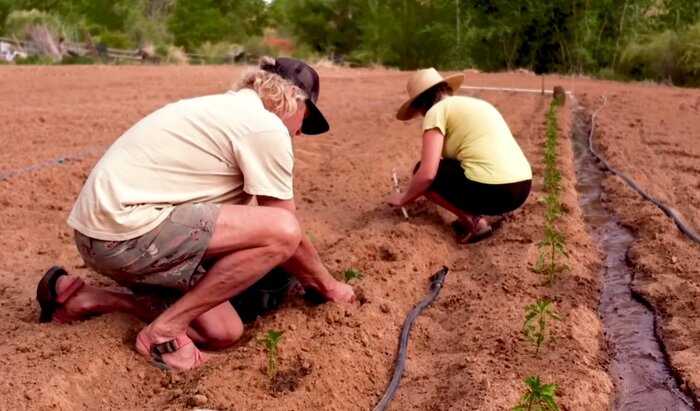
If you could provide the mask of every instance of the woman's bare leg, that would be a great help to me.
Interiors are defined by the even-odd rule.
[[[478,232],[489,228],[488,222],[484,219],[460,209],[448,201],[439,194],[433,191],[427,191],[424,196],[434,203],[446,209],[456,215],[460,223],[462,223],[470,232]]]

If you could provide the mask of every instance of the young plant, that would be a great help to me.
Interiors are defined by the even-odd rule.
[[[344,282],[348,283],[353,280],[358,279],[358,281],[360,279],[365,275],[361,272],[353,268],[348,268],[350,269],[345,270],[343,274]]]
[[[545,237],[539,244],[539,252],[538,259],[533,269],[534,272],[546,274],[548,284],[552,284],[556,278],[556,274],[567,269],[567,264],[558,262],[558,257],[567,257],[564,234],[556,227],[555,223],[561,215],[562,207],[559,195],[561,191],[561,175],[557,167],[557,136],[556,113],[557,103],[553,102],[547,114],[547,132],[544,156],[545,167],[544,174],[544,187],[547,194],[542,202],[546,205],[545,222]]]
[[[538,355],[539,351],[547,336],[548,332],[548,324],[551,319],[560,320],[560,316],[556,313],[552,302],[545,298],[538,301],[525,307],[525,317],[523,325],[523,332],[528,339],[536,346],[536,350],[535,355]]]
[[[259,340],[265,347],[267,351],[267,357],[268,361],[267,366],[267,373],[268,377],[272,380],[276,376],[278,368],[278,345],[281,339],[283,332],[274,330],[269,330],[264,337]]]
[[[317,246],[318,244],[318,240],[316,236],[311,232],[307,232],[309,233],[306,233],[307,237],[311,242],[313,244]]]
[[[518,405],[511,410],[514,411],[558,411],[560,410],[556,402],[555,394],[557,388],[556,384],[542,384],[540,380],[539,376],[530,376],[524,380],[528,390],[522,396]]]
[[[553,223],[546,221],[545,226],[545,238],[539,243],[540,251],[537,262],[533,270],[535,272],[545,274],[547,278],[547,284],[553,284],[558,273],[566,270],[569,268],[567,264],[559,264],[557,256],[568,257],[565,246],[565,239],[563,234],[555,227]]]

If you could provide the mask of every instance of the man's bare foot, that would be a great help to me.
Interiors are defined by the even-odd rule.
[[[141,330],[137,337],[135,347],[138,352],[159,367],[177,371],[193,369],[202,365],[206,360],[205,355],[195,346],[193,342],[185,333],[175,336],[158,335],[152,324]]]
[[[51,319],[59,323],[67,323],[84,319],[96,314],[95,309],[100,301],[100,295],[99,290],[95,287],[85,285],[72,295],[68,300],[57,306]],[[61,295],[68,290],[75,276],[65,275],[58,278],[55,287],[57,295]]]
[[[65,301],[56,307],[52,319],[59,323],[67,323],[86,319],[92,316],[120,311],[131,314],[147,322],[151,321],[166,308],[166,304],[154,296],[136,296],[128,292],[96,287],[85,284],[82,288],[73,294]],[[58,278],[56,285],[57,295],[61,295],[68,288],[75,276],[65,275]]]

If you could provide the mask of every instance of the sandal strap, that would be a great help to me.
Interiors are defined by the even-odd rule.
[[[158,359],[162,359],[162,355],[175,352],[184,346],[193,343],[187,336],[181,335],[173,339],[164,342],[151,345],[150,351],[153,356]]]

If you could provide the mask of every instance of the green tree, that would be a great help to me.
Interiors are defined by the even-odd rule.
[[[362,11],[361,2],[357,0],[277,0],[272,4],[271,11],[272,19],[283,27],[283,32],[289,33],[299,42],[310,46],[312,50],[322,53],[344,55],[350,52],[359,46],[358,42],[360,35],[360,16]]]
[[[168,27],[173,35],[176,43],[192,51],[204,42],[214,43],[223,41],[236,42],[243,42],[248,36],[261,34],[267,19],[266,6],[263,0],[223,0],[219,1],[211,0],[176,0],[172,13],[168,21]]]

